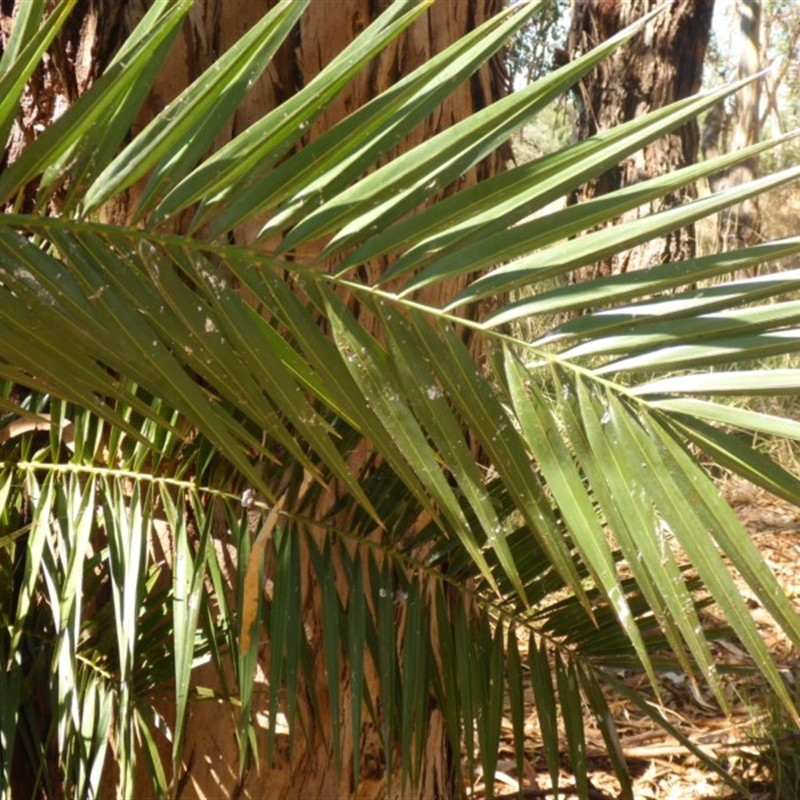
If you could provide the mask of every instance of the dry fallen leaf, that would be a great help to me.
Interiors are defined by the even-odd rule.
[[[270,510],[265,521],[252,546],[244,582],[242,604],[242,613],[240,639],[240,652],[248,653],[251,643],[251,630],[257,614],[259,592],[262,590],[260,577],[265,547],[277,523],[278,517],[284,505],[286,495],[285,493],[277,499],[275,504]]]

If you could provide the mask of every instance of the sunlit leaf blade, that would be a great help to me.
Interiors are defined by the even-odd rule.
[[[320,136],[257,182],[245,178],[211,231],[219,232],[245,220],[261,209],[266,210],[281,204],[279,210],[259,233],[259,238],[268,237],[288,228],[326,200],[348,186],[406,135],[483,62],[506,41],[510,33],[519,28],[534,9],[532,5],[526,10],[519,6],[507,9],[491,18],[479,28],[469,33]],[[410,15],[370,38],[373,53],[378,50],[382,40],[388,41],[412,20]],[[415,18],[425,5],[406,5]]]
[[[485,235],[474,235],[462,245],[433,259],[431,264],[408,280],[402,287],[402,294],[408,294],[416,289],[464,272],[479,272],[503,262],[511,263],[479,277],[448,303],[447,308],[451,309],[487,296],[496,296],[536,279],[556,274],[549,269],[524,270],[528,260],[514,260],[568,238],[574,230],[589,230],[620,217],[624,213],[681,188],[745,158],[768,148],[768,144],[762,143],[751,148],[670,172],[647,181],[644,185],[636,184],[584,202],[551,212],[530,221],[522,221],[510,228],[497,225]],[[555,177],[562,181],[558,195],[562,195],[569,187],[571,175],[559,171]],[[585,159],[578,156],[578,167],[585,167]],[[657,221],[657,215],[650,215],[651,224]]]
[[[763,360],[775,355],[789,355],[800,350],[800,329],[786,329],[779,331],[710,340],[699,345],[679,345],[675,347],[664,347],[658,355],[649,353],[633,357],[620,359],[609,364],[602,372],[623,370],[630,373],[645,370],[649,372],[674,371],[695,367],[717,366],[737,362]]]
[[[698,366],[707,363],[715,363],[724,352],[742,353],[748,358],[752,338],[752,351],[756,358],[764,356],[762,339],[767,340],[769,336],[784,335],[790,339],[796,331],[786,327],[800,318],[800,304],[793,300],[702,314],[703,308],[696,308],[693,314],[682,317],[670,316],[661,322],[658,318],[658,303],[652,303],[649,308],[654,320],[632,320],[628,327],[615,335],[597,338],[562,352],[563,359],[589,355],[607,355],[628,354],[631,358],[618,360],[601,368],[605,372],[631,372],[652,364],[654,369],[669,364]],[[792,346],[788,339],[784,344],[786,353],[791,352]],[[777,333],[770,333],[770,328],[777,328]],[[704,305],[701,294],[698,305]]]
[[[562,511],[571,536],[582,554],[587,566],[603,589],[619,620],[634,644],[641,661],[654,681],[645,644],[633,618],[617,576],[617,568],[593,503],[593,499],[584,486],[582,478],[574,463],[567,444],[562,438],[559,422],[549,410],[545,399],[533,381],[527,381],[526,376],[517,360],[507,351],[506,358],[506,375],[517,416],[527,442],[531,448],[557,504]]]
[[[373,427],[381,442],[388,438],[393,442],[393,447],[405,463],[396,467],[410,476],[415,475],[420,479],[454,530],[468,529],[468,522],[437,461],[437,455],[429,445],[424,431],[420,428],[405,399],[405,390],[389,371],[386,353],[347,316],[333,294],[327,298],[327,316],[331,324],[333,337],[344,356],[346,366],[364,398],[365,404],[380,422],[384,430],[379,432]],[[433,504],[425,498],[424,502],[435,515]]]
[[[166,796],[168,789],[168,783],[164,771],[160,753],[151,728],[150,721],[145,719],[142,713],[137,710],[137,727],[140,732],[143,743],[142,752],[148,766],[147,772],[150,778],[153,790],[156,796]]]
[[[702,470],[667,432],[654,422],[649,426],[657,438],[659,446],[667,453],[674,466],[670,472],[679,491],[683,489],[686,496],[693,497],[689,492],[697,492],[701,502],[693,502],[692,507],[702,521],[705,528],[711,532],[721,550],[748,583],[755,594],[769,612],[779,623],[785,634],[790,637],[796,646],[800,646],[800,617],[780,587],[774,574],[765,563],[753,541],[728,504],[723,500],[718,489],[707,479]],[[788,700],[780,691],[777,695]],[[735,626],[735,617],[730,623]]]
[[[756,245],[752,247],[663,264],[644,270],[637,270],[545,291],[519,303],[518,308],[524,308],[526,315],[557,313],[601,307],[607,302],[621,302],[639,297],[649,298],[676,288],[720,276],[753,269],[761,264],[793,255],[800,251],[800,238],[791,238]],[[734,293],[741,302],[779,296],[794,289],[800,270],[787,270],[721,285],[714,285],[672,296],[671,302],[646,300],[640,303],[573,317],[544,336],[541,341],[592,337],[647,321],[656,313],[661,317],[685,316],[692,317],[699,304],[707,311],[734,306]]]
[[[720,430],[696,418],[681,417],[673,421],[678,430],[711,455],[724,467],[736,474],[750,480],[776,495],[795,505],[800,504],[800,480],[774,460],[742,440],[735,434]]]
[[[86,234],[77,241],[54,236],[69,255],[73,271],[84,277],[91,289],[90,301],[95,304],[89,319],[91,336],[81,329],[65,310],[56,316],[53,310],[58,308],[50,296],[35,285],[27,289],[27,294],[42,310],[44,319],[50,322],[64,320],[75,332],[67,338],[79,346],[70,348],[71,367],[54,365],[47,372],[65,387],[74,386],[82,374],[88,372],[93,390],[84,390],[89,404],[104,384],[110,385],[107,373],[96,361],[119,368],[173,405],[181,408],[192,416],[199,414],[197,421],[208,434],[215,430],[220,449],[226,449],[233,438],[243,437],[229,456],[256,486],[262,481],[252,466],[247,450],[262,451],[261,443],[242,425],[237,423],[229,411],[206,393],[181,363],[184,358],[189,365],[193,364],[194,350],[189,343],[180,352],[172,348],[173,337],[162,323],[166,316],[158,310],[165,307],[146,285],[147,269],[158,270],[158,254],[147,247],[142,250],[143,260],[132,258],[121,263],[101,240]],[[50,349],[56,344],[42,334],[42,347]],[[109,410],[93,401],[99,413],[110,414]],[[131,303],[130,293],[136,293],[137,284],[142,289]],[[39,271],[52,265],[46,260]],[[55,293],[60,299],[63,293],[58,288]],[[60,392],[72,395],[67,387]],[[98,333],[104,327],[106,338]]]
[[[197,79],[154,118],[149,124],[103,171],[87,191],[83,204],[83,213],[88,214],[156,167],[138,202],[139,216],[191,169],[201,154],[213,141],[220,129],[239,106],[246,93],[300,17],[308,1],[282,0],[215,62],[213,66]]]
[[[210,544],[211,517],[206,517],[198,498],[179,494],[176,503],[163,485],[160,498],[168,520],[175,549],[173,568],[173,606],[175,657],[175,697],[176,707],[172,754],[173,774],[179,774],[192,671],[195,665],[196,636],[203,595],[203,584],[206,577],[206,561]],[[187,512],[189,508],[200,529],[200,535],[195,556],[187,527]]]
[[[608,399],[608,419],[605,430],[610,450],[615,453],[629,478],[628,491],[646,508],[650,507],[652,515],[649,525],[640,531],[638,537],[640,551],[645,559],[657,590],[664,599],[703,676],[722,708],[727,708],[727,699],[717,673],[716,663],[702,629],[683,578],[679,574],[677,563],[681,557],[676,551],[675,542],[687,549],[685,538],[693,536],[689,525],[678,531],[672,513],[686,503],[686,495],[671,492],[669,468],[653,453],[634,416],[611,395]],[[733,584],[727,572],[723,573],[721,560],[710,557],[710,568],[715,578],[729,591],[733,591]],[[692,678],[694,672],[690,669],[687,673]],[[638,472],[635,480],[630,476]]]
[[[49,127],[9,166],[0,175],[0,200],[7,200],[31,180],[44,172],[42,186],[47,187],[61,177],[78,156],[93,140],[92,131],[105,119],[114,118],[121,106],[133,113],[139,108],[129,106],[126,99],[132,90],[145,90],[156,77],[171,40],[176,34],[181,23],[191,4],[191,0],[177,0],[167,4],[156,4],[151,7],[104,73],[60,118]]]
[[[635,452],[644,461],[646,474],[654,477],[647,484],[655,504],[675,538],[725,614],[725,618],[752,656],[780,699],[785,703],[789,713],[796,713],[783,682],[747,607],[716,548],[709,547],[709,543],[716,543],[740,572],[769,611],[780,620],[784,631],[797,640],[800,621],[777,586],[775,578],[766,566],[746,532],[709,480],[681,449],[655,425],[650,425],[651,436],[641,435],[632,420],[622,412],[616,401],[610,398],[611,425],[619,438],[619,446],[629,452]],[[716,666],[708,663],[704,675],[724,708],[727,703],[718,682]],[[676,459],[684,471],[676,469],[671,458]]]
[[[436,447],[438,456],[454,477],[465,498],[470,504],[485,532],[500,531],[500,522],[485,490],[483,479],[464,438],[457,418],[448,407],[446,398],[433,373],[423,360],[413,356],[418,350],[418,344],[413,330],[403,318],[379,300],[376,309],[388,336],[387,349],[391,365],[398,373],[399,380],[408,396],[410,405]],[[463,524],[454,528],[472,558],[492,586],[497,587],[478,542],[469,525]]]
[[[412,242],[410,249],[394,261],[377,284],[383,284],[435,260],[439,262],[445,254],[470,242],[474,244],[499,230],[504,230],[559,198],[593,176],[601,173],[627,154],[674,126],[691,118],[700,110],[712,106],[729,90],[721,90],[700,98],[691,98],[655,112],[627,122],[568,148],[547,154],[536,160],[501,173],[459,193],[454,194],[375,234],[353,253],[345,258],[340,268],[340,274],[369,259],[399,250]]]
[[[494,150],[532,115],[565,91],[594,66],[642,27],[653,15],[648,15],[626,30],[612,37],[589,53],[521,91],[499,101],[390,162],[305,217],[284,240],[283,248],[288,249],[304,241],[318,238],[333,231],[339,231],[326,252],[336,247],[358,243],[389,220],[393,221],[434,194]]]
[[[100,494],[103,519],[109,546],[109,564],[120,676],[120,686],[116,720],[118,756],[121,774],[120,783],[126,793],[134,794],[135,765],[134,717],[136,713],[134,691],[134,668],[137,646],[137,619],[148,555],[146,544],[149,533],[146,522],[151,518],[152,489],[135,483],[129,502],[119,484],[104,480]]]
[[[736,283],[717,287],[722,292],[712,291],[709,298],[701,291],[690,293],[698,299],[693,312],[689,311],[689,296],[683,308],[670,303],[655,303],[619,309],[619,318],[630,313],[631,322],[611,335],[595,337],[560,353],[563,358],[618,355],[622,357],[598,368],[596,373],[651,371],[715,365],[729,361],[762,359],[773,353],[788,355],[796,349],[797,329],[789,327],[800,319],[800,303],[790,300],[741,307],[742,303],[755,300],[760,286],[748,286],[746,291],[739,292]],[[705,313],[707,306],[721,303],[729,308]],[[664,311],[663,319],[658,311]]]
[[[55,583],[60,583],[58,603],[53,603],[59,634],[59,641],[57,646],[59,711],[61,716],[58,720],[58,737],[59,749],[63,751],[67,744],[67,737],[72,735],[81,725],[79,699],[74,688],[80,681],[77,653],[81,634],[81,616],[85,595],[83,583],[84,565],[89,551],[95,499],[93,486],[82,488],[76,480],[69,480],[61,483],[57,495],[61,522],[58,538],[59,568],[53,578]]]
[[[800,387],[800,369],[779,369],[743,371],[737,370],[722,372],[697,372],[654,380],[633,387],[631,392],[636,395],[645,397],[654,395],[677,394],[688,394],[713,396],[740,395],[746,396],[795,394]]]
[[[84,743],[86,758],[82,770],[81,779],[76,781],[76,791],[84,796],[99,796],[100,784],[111,731],[113,700],[113,696],[104,680],[90,677],[81,689],[83,704],[81,711],[81,721],[82,727],[79,734]],[[165,779],[161,786],[166,787]],[[163,778],[163,770],[160,777]]]
[[[671,551],[663,547],[652,505],[644,491],[632,491],[630,470],[641,472],[641,464],[615,446],[606,431],[610,418],[604,405],[593,399],[583,382],[576,383],[576,398],[565,398],[560,404],[562,418],[567,426],[579,461],[586,472],[603,515],[607,520],[639,588],[671,644],[673,651],[688,673],[691,665],[678,631],[680,630],[694,655],[709,663],[710,655],[697,633],[700,626],[692,601]],[[657,693],[658,688],[651,673],[651,683]]]
[[[746,408],[687,397],[677,397],[651,401],[651,407],[661,409],[667,412],[680,414],[684,419],[688,417],[695,419],[699,418],[737,428],[789,439],[800,439],[800,422],[776,414],[754,411]]]
[[[0,343],[0,353],[12,364],[16,364],[33,376],[43,375],[45,379],[42,389],[76,401],[113,421],[115,425],[133,435],[138,434],[110,405],[99,401],[98,397],[105,393],[115,396],[128,406],[144,413],[149,413],[127,386],[109,381],[107,372],[92,358],[87,358],[86,348],[107,363],[117,351],[100,333],[101,328],[96,312],[91,309],[91,289],[88,302],[82,295],[81,287],[62,265],[16,234],[3,230],[0,234],[0,275],[7,291],[0,306],[0,317],[4,326],[4,333]],[[21,377],[18,371],[0,363],[0,370],[14,381]],[[70,341],[70,347],[67,352],[57,343]],[[35,322],[31,323],[31,311],[35,311]],[[61,300],[61,309],[54,298]]]
[[[462,341],[450,327],[443,326],[436,332],[426,320],[414,315],[412,320],[420,341],[444,388],[492,461],[532,532],[536,532],[543,547],[565,581],[581,596],[580,581],[556,521],[519,438],[500,400],[481,375]],[[502,534],[499,530],[488,539],[521,599],[525,601],[525,593],[519,581],[518,573]]]
[[[240,315],[247,314],[242,304],[228,297],[231,289],[212,271],[193,268],[178,254],[177,261],[191,278],[210,286],[206,304],[199,292],[190,290],[179,274],[172,270],[170,260],[159,258],[159,253],[151,252],[146,260],[131,265],[134,269],[126,272],[125,291],[129,292],[134,279],[132,272],[138,273],[141,280],[146,281],[145,274],[151,273],[155,291],[139,309],[152,326],[156,335],[165,343],[189,336],[191,343],[182,349],[186,366],[206,380],[220,382],[223,397],[239,411],[247,411],[262,418],[265,432],[309,471],[316,473],[316,469],[297,441],[297,436],[278,415],[265,413],[263,393],[278,394],[290,420],[302,430],[336,463],[336,452],[324,435],[315,435],[316,425],[302,424],[302,420],[315,422],[315,414],[298,395],[300,391],[279,360],[264,353],[264,361],[248,358],[258,340],[248,336],[249,327],[243,331],[225,315],[223,308],[232,308]],[[350,475],[340,463],[336,472],[344,476]],[[254,450],[257,446],[252,434],[246,434]],[[236,423],[231,419],[227,424],[232,428]]]
[[[483,280],[490,281],[493,293],[503,292],[529,283],[533,274],[539,279],[563,274],[582,266],[597,262],[676,229],[767,190],[797,179],[800,175],[800,168],[792,168],[747,184],[626,223],[624,231],[612,226],[563,243],[554,245],[492,272]],[[526,301],[522,300],[508,305],[488,317],[484,322],[487,327],[496,327],[528,315]]]
[[[226,221],[217,223],[216,228],[233,227],[237,212],[228,213],[228,208],[237,206],[237,200],[249,186],[253,172],[262,177],[308,130],[314,121],[343,89],[354,75],[427,8],[431,0],[423,0],[416,4],[391,4],[369,27],[364,36],[354,39],[306,86],[203,162],[172,191],[156,211],[154,218],[156,222],[198,201],[203,201],[193,224],[196,229],[214,209],[222,212]],[[252,197],[248,197],[246,207],[238,212],[248,219],[255,210]]]
[[[129,138],[131,130],[151,94],[152,80],[148,73],[144,80],[135,82],[116,105],[110,109],[101,126],[92,131],[91,147],[79,140],[73,151],[62,157],[63,173],[55,176],[68,186],[63,201],[63,211],[68,212],[81,208],[87,189],[114,158],[122,144]],[[160,64],[168,57],[175,39],[169,38],[162,41],[152,55],[151,60],[154,65]],[[50,172],[46,172],[44,177],[46,185],[51,179]],[[115,66],[115,59],[108,68]],[[118,52],[117,59],[123,54]]]
[[[0,79],[4,78],[12,69],[12,65],[19,60],[24,49],[34,44],[38,50],[41,32],[46,26],[43,22],[43,15],[46,8],[45,0],[32,0],[18,11],[4,46],[4,50],[0,58]],[[16,104],[20,98],[12,95],[8,100],[10,105]],[[62,3],[60,9],[61,13],[72,4],[68,1]],[[5,145],[5,138],[1,139]]]

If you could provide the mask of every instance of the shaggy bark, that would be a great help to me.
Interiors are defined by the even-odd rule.
[[[669,9],[656,18],[646,29],[599,66],[580,84],[578,136],[582,139],[692,94],[699,89],[713,12],[714,0],[676,0]],[[694,122],[654,143],[586,185],[572,198],[572,202],[581,202],[679,168],[696,160],[699,133]],[[613,35],[660,4],[657,0],[576,0],[567,46],[567,57],[573,58]],[[687,227],[578,272],[573,279],[579,281],[602,275],[615,274],[677,259],[691,257],[695,251],[694,230]],[[636,217],[671,207],[696,196],[692,186],[626,215]]]

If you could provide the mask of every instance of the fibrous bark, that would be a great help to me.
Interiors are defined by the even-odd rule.
[[[690,95],[699,90],[713,12],[714,0],[675,0],[671,6],[580,83],[578,102],[579,108],[578,137],[582,139]],[[587,184],[572,198],[572,202],[582,202],[695,162],[699,135],[696,123],[691,123],[659,140]],[[576,0],[567,45],[567,56],[573,58],[612,36],[659,5],[658,0]],[[579,281],[595,276],[613,274],[695,255],[694,228],[687,227],[581,271],[574,278]],[[688,187],[634,212],[635,217],[669,208],[695,196],[694,188]]]

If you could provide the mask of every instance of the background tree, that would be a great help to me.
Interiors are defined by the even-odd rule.
[[[553,57],[560,43],[564,21],[568,17],[569,7],[567,0],[547,0],[542,5],[540,13],[526,25],[509,45],[506,52],[506,62],[510,85],[524,87],[553,69]]]
[[[739,22],[739,34],[738,49],[739,55],[738,76],[741,80],[755,75],[760,71],[761,33],[761,0],[741,0],[738,6]],[[737,93],[734,118],[735,122],[732,143],[733,149],[741,149],[760,141],[760,113],[761,81],[752,81]],[[754,242],[758,239],[759,217],[757,201],[751,200],[735,208],[729,216],[728,225],[733,228],[722,232],[726,238],[731,236],[743,243]],[[753,157],[742,162],[731,171],[731,179],[735,185],[754,180],[758,173],[758,157]]]
[[[714,0],[678,0],[662,15],[652,22],[646,35],[604,63],[580,84],[579,99],[578,137],[585,138],[655,108],[694,94],[699,90],[714,9]],[[605,173],[597,180],[586,184],[572,200],[578,203],[696,162],[699,138],[697,123],[691,122]],[[626,2],[611,0],[576,0],[565,52],[569,58],[587,51],[657,6],[656,0],[633,0]],[[591,269],[594,275],[611,275],[682,258],[691,258],[695,253],[694,229],[690,226],[647,243],[611,260],[605,260]],[[672,207],[696,196],[695,188],[688,186],[632,213],[628,217]],[[587,274],[575,274],[576,281],[588,278]]]
[[[705,158],[713,158],[723,150],[740,149],[756,143],[760,139],[761,121],[761,80],[750,82],[738,92],[730,109],[722,104],[707,115],[703,128],[702,151]],[[735,46],[739,54],[737,66],[738,79],[755,76],[760,70],[762,54],[761,37],[761,3],[756,0],[744,0],[736,5],[737,36]],[[718,233],[721,246],[732,247],[758,239],[759,217],[757,200],[750,200],[721,215]],[[712,191],[755,179],[758,169],[758,158],[753,157],[720,174],[711,177],[709,184]],[[721,75],[731,72],[721,63],[719,54],[715,52],[714,57]]]
[[[769,129],[774,137],[793,127],[798,115],[798,81],[797,56],[800,39],[800,7],[795,3],[784,0],[769,0],[761,3],[761,50],[760,61],[763,66],[772,68],[764,75],[763,86],[764,103],[761,110],[760,129]]]

